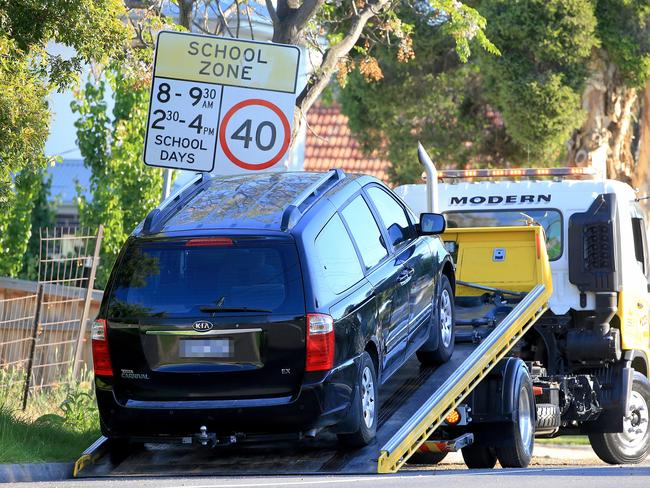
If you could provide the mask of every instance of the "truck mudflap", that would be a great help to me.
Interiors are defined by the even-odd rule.
[[[341,450],[334,434],[323,432],[315,439],[237,441],[228,445],[209,448],[189,444],[148,444],[132,447],[112,443],[102,437],[84,452],[75,465],[74,477],[116,476],[229,475],[305,474],[313,473],[350,474],[392,473],[399,470],[420,447],[431,448],[437,443],[432,434],[513,347],[547,309],[553,286],[540,227],[516,227],[492,229],[452,229],[443,239],[455,243],[458,266],[456,273],[458,280],[526,293],[480,342],[457,343],[454,353],[448,362],[437,367],[422,367],[415,358],[407,362],[380,390],[380,410],[376,440],[360,450]],[[462,448],[472,442],[468,436],[445,444],[449,449]],[[496,248],[505,251],[505,260],[484,262]],[[477,271],[473,265],[483,262],[481,272],[493,276],[488,280],[474,280]],[[476,291],[459,285],[457,293],[476,297]],[[477,314],[482,314],[485,308],[477,307]]]

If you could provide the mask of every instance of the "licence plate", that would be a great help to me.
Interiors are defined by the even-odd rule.
[[[233,357],[233,347],[231,339],[194,339],[190,340],[179,340],[180,356],[184,358],[229,358]]]

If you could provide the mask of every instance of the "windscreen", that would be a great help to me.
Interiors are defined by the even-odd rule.
[[[549,260],[556,260],[561,256],[563,247],[562,216],[558,210],[552,209],[545,210],[527,209],[523,210],[485,210],[479,211],[445,212],[448,227],[453,228],[494,227],[528,225],[530,221],[543,227],[546,241],[546,246]]]
[[[304,298],[297,251],[294,243],[290,240],[268,239],[215,239],[219,245],[207,245],[208,241],[201,240],[149,242],[134,242],[129,246],[115,271],[109,302],[109,319],[148,317],[191,317],[233,312],[304,314]]]

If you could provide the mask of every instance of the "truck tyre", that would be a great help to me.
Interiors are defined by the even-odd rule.
[[[462,449],[462,453],[463,459],[468,468],[473,469],[491,469],[495,467],[497,460],[497,456],[495,451],[493,448],[480,446],[469,446]]]
[[[594,451],[601,460],[609,464],[636,464],[642,462],[650,452],[650,438],[649,417],[648,411],[650,407],[650,381],[639,372],[634,372],[633,381],[627,414],[623,422],[623,433],[597,433],[589,434],[590,443]]]
[[[362,447],[371,443],[375,437],[379,411],[377,378],[374,364],[368,352],[364,352],[361,357],[358,373],[357,386],[357,393],[354,398],[352,408],[356,408],[359,414],[356,415],[357,423],[356,430],[351,433],[342,433],[337,436],[340,443],[352,447]]]
[[[409,459],[407,462],[408,464],[419,465],[435,465],[439,463],[447,456],[447,452],[416,451]]]
[[[496,455],[502,467],[507,468],[524,468],[528,466],[531,460],[534,445],[535,427],[535,406],[531,379],[526,367],[522,365],[517,371],[514,386],[515,395],[514,400],[513,422],[509,427],[509,445],[496,448]]]
[[[429,338],[416,354],[419,361],[425,365],[438,365],[447,362],[450,358],[453,352],[455,344],[454,337],[455,322],[454,295],[450,282],[446,275],[441,274],[437,293],[434,302],[434,307],[433,314],[430,326]]]

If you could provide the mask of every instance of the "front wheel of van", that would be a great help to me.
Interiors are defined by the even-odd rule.
[[[455,321],[454,296],[452,288],[448,278],[443,274],[440,278],[437,294],[434,300],[434,312],[433,319],[430,326],[430,337],[421,348],[417,352],[417,356],[420,362],[425,365],[437,365],[442,364],[448,361],[452,355],[454,348],[454,335]],[[433,348],[431,347],[437,343],[437,347]]]
[[[357,393],[353,400],[354,403],[353,408],[357,410],[355,416],[357,424],[355,432],[344,434],[338,434],[339,443],[352,447],[362,447],[371,443],[375,439],[379,411],[378,396],[378,388],[377,377],[374,364],[368,352],[364,352],[361,357],[358,373],[357,386]]]

